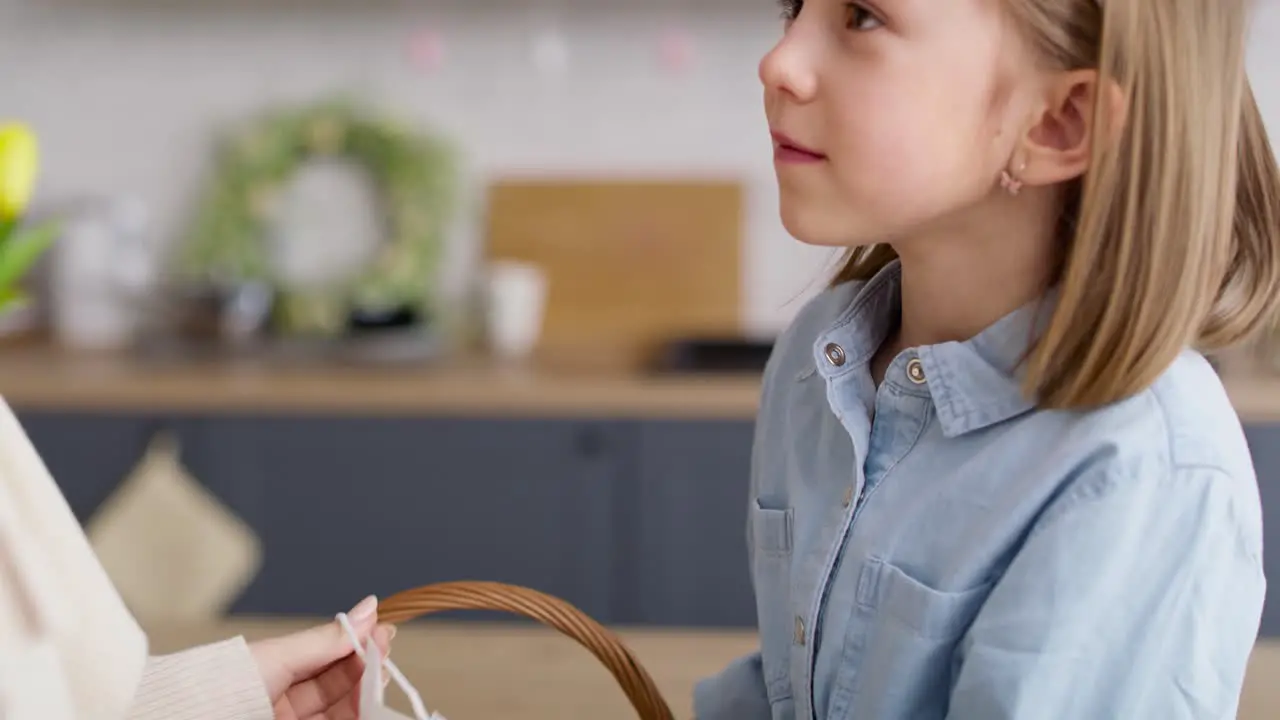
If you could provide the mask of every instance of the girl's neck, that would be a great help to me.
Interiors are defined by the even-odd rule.
[[[1055,198],[1036,198],[1020,196],[1015,210],[1006,203],[1002,211],[990,213],[993,223],[965,222],[966,230],[916,236],[905,242],[893,243],[901,260],[901,317],[894,334],[884,342],[871,367],[878,384],[891,361],[904,349],[971,338],[1001,318],[1040,296],[1052,281],[1057,264],[1053,217],[1057,215]]]

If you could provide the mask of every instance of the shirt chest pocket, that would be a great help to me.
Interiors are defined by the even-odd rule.
[[[761,645],[762,667],[767,693],[771,701],[776,703],[791,696],[789,673],[790,649],[793,634],[791,604],[791,570],[794,511],[790,508],[777,508],[765,507],[757,500],[751,510],[751,535],[753,563],[752,568]]]
[[[906,717],[929,716],[940,708],[921,706],[928,703],[945,703],[950,693],[957,645],[973,622],[990,592],[993,582],[958,591],[945,591],[932,588],[892,564],[872,559],[866,566],[867,578],[860,589],[859,606],[870,616],[866,628],[866,650],[860,673],[857,708],[872,717]]]

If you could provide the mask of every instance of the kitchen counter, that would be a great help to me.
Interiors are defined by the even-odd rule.
[[[35,410],[218,412],[258,413],[421,414],[468,416],[541,417],[574,416],[711,419],[750,419],[756,412],[759,389],[758,374],[660,375],[527,367],[506,367],[479,360],[449,360],[418,367],[383,367],[309,363],[289,365],[244,361],[161,361],[114,354],[75,354],[40,345],[0,349],[0,394],[9,404]],[[1224,373],[1224,383],[1243,422],[1280,422],[1280,377],[1237,368]]]
[[[477,359],[444,360],[417,366],[362,366],[315,362],[288,364],[241,360],[215,361],[168,361],[113,354],[76,354],[40,346],[0,350],[0,393],[10,405],[36,410],[148,411],[270,413],[415,414],[522,417],[592,416],[686,418],[753,418],[759,391],[759,374],[694,375],[645,375],[633,373],[508,366]]]
[[[393,657],[428,705],[453,720],[560,720],[566,718],[635,718],[635,714],[608,672],[587,651],[568,639],[538,626],[467,624],[433,621],[402,626],[393,643]],[[691,693],[696,682],[722,668],[728,661],[755,648],[754,632],[683,631],[670,629],[622,630],[621,636],[655,680],[677,718],[691,718]],[[200,626],[148,626],[156,651],[164,652],[242,632],[249,638],[268,636],[308,626],[308,621],[267,621],[246,619]],[[1239,713],[1240,720],[1257,720],[1280,717],[1280,688],[1270,680],[1280,674],[1280,643],[1259,642],[1251,661]],[[388,703],[404,712],[409,710],[398,689],[388,689]]]

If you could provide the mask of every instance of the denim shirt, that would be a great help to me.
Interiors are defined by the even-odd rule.
[[[697,686],[693,703],[698,720],[813,719],[888,720],[1234,718],[1245,669],[1258,631],[1265,590],[1259,493],[1243,429],[1213,368],[1200,356],[1188,350],[1147,390],[1105,408],[1084,412],[1039,409],[1021,393],[1017,364],[1052,305],[1051,297],[1012,313],[970,340],[908,349],[895,358],[878,388],[867,366],[898,315],[900,270],[895,262],[870,280],[829,289],[807,304],[780,339],[767,366],[753,452],[747,531],[762,647]]]

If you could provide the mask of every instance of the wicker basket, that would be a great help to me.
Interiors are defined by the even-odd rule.
[[[401,592],[380,602],[379,619],[384,622],[399,623],[429,614],[453,610],[492,610],[513,613],[538,621],[573,639],[592,653],[613,675],[642,720],[674,720],[674,716],[648,673],[616,635],[564,600],[524,587],[493,582],[463,581],[429,585]]]

